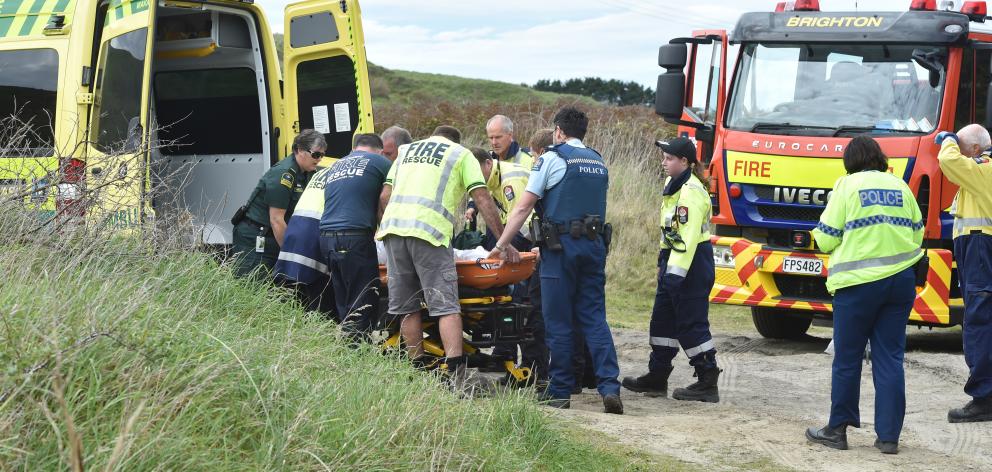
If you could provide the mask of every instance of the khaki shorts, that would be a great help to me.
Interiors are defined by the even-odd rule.
[[[418,238],[394,236],[384,238],[388,278],[389,314],[406,314],[420,312],[425,301],[430,316],[441,316],[455,314],[461,311],[458,297],[457,272],[451,247],[438,247]]]

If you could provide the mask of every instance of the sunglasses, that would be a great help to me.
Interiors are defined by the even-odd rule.
[[[317,159],[318,160],[322,158],[326,155],[324,152],[318,151],[307,151],[311,156],[313,159]]]

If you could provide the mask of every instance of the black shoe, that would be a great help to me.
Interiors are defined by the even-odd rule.
[[[672,394],[673,399],[688,401],[697,401],[715,403],[719,402],[719,394],[717,382],[721,369],[715,367],[696,367],[694,375],[699,380],[685,388],[679,388],[674,390]]]
[[[894,442],[882,441],[880,439],[876,439],[874,445],[878,449],[884,454],[893,454],[893,455],[898,453],[898,442]]]
[[[818,430],[812,427],[808,428],[805,434],[807,439],[811,442],[817,443],[828,447],[840,450],[847,450],[848,446],[846,434],[846,426],[832,428],[826,426]]]
[[[977,422],[992,421],[992,398],[976,398],[967,403],[964,407],[952,409],[948,412],[948,421],[952,423]]]
[[[649,397],[663,397],[667,396],[668,384],[668,379],[673,369],[672,365],[667,367],[659,371],[650,371],[644,375],[639,377],[624,377],[621,383],[624,388],[636,392],[643,393]]]
[[[609,394],[603,396],[603,401],[604,409],[605,413],[623,415],[623,405],[619,395],[615,394]]]
[[[583,392],[583,387],[580,385],[574,385],[571,391],[571,394],[575,395],[580,394]]]
[[[541,404],[552,408],[559,409],[570,409],[570,399],[549,398],[540,402]]]

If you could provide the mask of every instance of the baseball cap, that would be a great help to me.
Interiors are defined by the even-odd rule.
[[[672,155],[685,158],[689,160],[689,162],[697,162],[696,152],[696,148],[694,144],[690,139],[682,137],[678,137],[667,141],[662,140],[656,141],[655,144],[665,152]]]

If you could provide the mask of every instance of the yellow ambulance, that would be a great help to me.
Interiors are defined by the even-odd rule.
[[[154,220],[188,222],[204,244],[230,244],[232,237],[231,215],[246,201],[259,178],[271,166],[289,154],[293,138],[301,129],[316,128],[328,139],[328,156],[339,157],[350,152],[353,133],[373,131],[373,118],[360,10],[357,0],[309,0],[285,6],[283,61],[281,70],[273,34],[262,9],[251,0],[0,0],[0,199],[21,201],[52,217],[66,213],[79,213],[86,223],[117,228],[138,228]],[[83,195],[92,196],[97,203],[83,207],[76,204]]]

